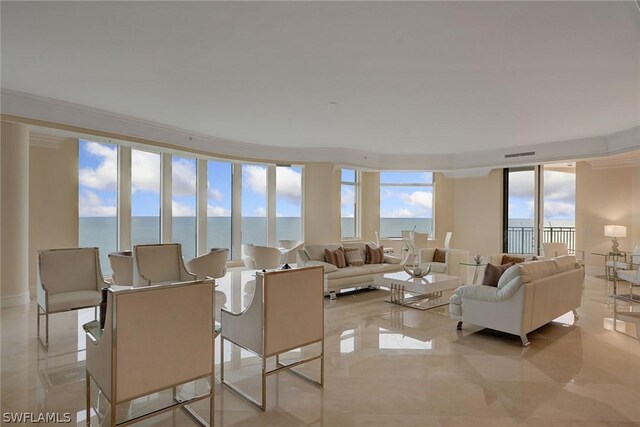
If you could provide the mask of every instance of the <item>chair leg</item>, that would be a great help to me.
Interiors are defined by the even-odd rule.
[[[460,321],[457,323],[456,330],[462,330],[462,327],[463,321]]]
[[[576,310],[574,309],[572,309],[573,315],[574,315],[574,319],[577,320],[579,319],[579,316]]]
[[[530,345],[530,341],[528,339],[526,334],[521,334],[520,336],[522,343],[522,347],[527,347]]]
[[[85,375],[86,381],[86,425],[90,426],[91,424],[91,417],[90,419],[91,411],[91,406],[90,385],[91,379],[90,375],[88,371],[87,370]]]
[[[45,351],[48,351],[49,339],[49,328],[48,315],[49,317],[48,311],[42,310],[43,312],[42,314],[40,305],[37,305],[37,338],[39,342],[42,346]],[[40,318],[41,314],[45,316],[45,341],[43,341],[40,332]]]
[[[263,412],[266,411],[266,376],[267,378],[266,369],[266,363],[267,359],[266,359],[263,354],[262,361],[262,388],[261,405],[261,409]]]
[[[224,381],[224,339],[222,335],[220,333],[220,380],[222,384]]]

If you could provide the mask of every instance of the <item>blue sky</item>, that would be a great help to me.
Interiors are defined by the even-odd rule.
[[[79,148],[79,178],[80,216],[115,216],[117,200],[117,149],[115,145],[85,141],[81,141]],[[132,150],[132,216],[158,216],[160,207],[160,154],[137,150]],[[174,156],[172,160],[172,208],[174,216],[194,216],[196,209],[196,161],[192,158]],[[225,162],[209,161],[207,169],[208,177],[208,193],[207,208],[209,216],[230,216],[232,193],[231,178],[231,163]],[[281,216],[301,216],[301,167],[277,167],[276,172],[276,215]],[[266,216],[266,167],[262,165],[243,165],[242,172],[242,216]]]
[[[80,216],[115,216],[117,200],[117,146],[110,144],[81,141],[79,148],[79,202]],[[381,172],[380,212],[382,217],[409,218],[433,217],[433,206],[432,187],[406,186],[384,186],[385,183],[405,184],[432,183],[432,174],[428,172]],[[137,150],[132,150],[132,216],[158,216],[160,207],[160,154]],[[545,220],[562,219],[575,219],[575,175],[556,171],[545,171]],[[173,216],[195,216],[196,168],[196,159],[174,156],[172,164]],[[232,203],[231,162],[209,161],[208,166],[208,194],[207,207],[209,216],[230,216]],[[242,216],[266,216],[266,166],[257,164],[244,164],[242,168]],[[299,216],[301,212],[301,167],[278,167],[276,174],[276,216]],[[510,187],[509,208],[510,218],[533,219],[533,171],[510,173]],[[342,217],[353,216],[353,192],[349,186],[342,186]],[[342,180],[353,180],[352,170],[343,169]]]

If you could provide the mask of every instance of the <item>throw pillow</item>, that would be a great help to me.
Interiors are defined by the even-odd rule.
[[[507,264],[512,263],[516,264],[525,262],[525,258],[523,257],[515,257],[507,255],[503,255],[503,257],[501,263],[503,265]]]
[[[433,258],[433,262],[444,263],[446,262],[446,250],[441,250],[436,248],[434,252]]]
[[[347,266],[344,252],[342,248],[339,248],[333,251],[325,248],[324,250],[326,262],[334,265],[339,268],[343,268]]]
[[[486,265],[483,280],[482,285],[488,286],[497,287],[499,279],[502,275],[507,269],[516,264],[512,263],[505,264],[497,266],[490,263]]]
[[[367,256],[366,263],[369,264],[379,264],[383,263],[384,259],[384,251],[383,246],[376,248],[366,244],[366,252]]]
[[[345,248],[344,253],[347,266],[360,266],[364,265],[365,261],[362,257],[359,248]]]

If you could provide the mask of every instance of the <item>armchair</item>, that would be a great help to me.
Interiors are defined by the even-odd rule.
[[[225,248],[214,248],[208,253],[194,258],[186,263],[186,270],[196,275],[197,280],[203,280],[208,277],[214,278],[215,279],[223,277],[227,272],[226,263],[228,258],[229,250]]]
[[[212,425],[214,409],[214,352],[213,287],[211,283],[201,281],[108,292],[106,319],[103,331],[95,322],[85,325],[86,335],[86,421],[90,425],[91,415],[91,388],[92,379],[109,403],[109,408],[99,425],[125,425],[148,418],[150,413],[126,420],[118,420],[118,405],[149,394],[173,388],[173,402],[170,406],[154,411],[151,415],[177,408],[182,408],[203,425],[208,425],[186,405],[199,400],[210,398],[210,414],[209,425]],[[176,394],[176,386],[206,378],[210,385],[206,392],[186,400]]]
[[[101,288],[110,286],[103,278],[100,266],[98,248],[70,248],[68,249],[60,249],[38,250],[37,283],[37,339],[47,352],[48,351],[49,339],[49,315],[55,313],[99,306],[101,299]],[[45,342],[40,335],[40,318],[43,314],[45,318]]]
[[[242,245],[243,260],[246,267],[251,270],[278,268],[281,264],[281,257],[282,253],[278,248],[266,246],[260,246],[249,244]]]
[[[134,255],[133,272],[133,286],[138,287],[165,284],[195,280],[196,275],[188,271],[184,264],[181,249],[181,245],[176,243],[170,243],[166,244],[158,244],[136,245],[133,251]]]
[[[315,360],[320,359],[320,380],[316,381],[294,371],[297,375],[322,386],[324,375],[324,315],[323,268],[318,266],[266,272],[257,274],[254,295],[249,306],[242,313],[233,313],[223,308],[221,319],[221,354],[224,355],[224,342],[227,340],[252,352],[262,359],[262,373],[261,402],[257,401],[224,379],[225,361],[221,361],[220,378],[221,382],[235,391],[263,411],[266,409],[266,376]],[[292,350],[305,347],[317,343],[321,343],[321,350],[319,355],[286,364],[280,361],[280,355]],[[267,371],[267,359],[275,356],[275,368]]]
[[[285,250],[281,252],[281,264],[288,263],[295,263],[297,251],[304,245],[304,241],[298,240],[279,240],[279,246]]]
[[[109,261],[111,266],[112,272],[111,280],[113,284],[121,286],[133,286],[133,258],[132,251],[121,251],[119,252],[113,252],[108,254]]]
[[[434,262],[433,259],[436,248],[422,248],[419,253],[419,265],[422,267],[431,266],[431,271],[438,273],[443,273],[455,276],[461,276],[460,267],[460,262],[468,262],[468,251],[457,249],[449,249],[439,248],[439,251],[445,252],[445,262]]]

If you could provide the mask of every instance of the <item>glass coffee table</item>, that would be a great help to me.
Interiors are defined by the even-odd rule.
[[[447,300],[443,303],[442,292],[448,290],[453,290],[460,286],[461,282],[460,277],[437,273],[429,274],[421,278],[414,278],[404,271],[391,273],[379,274],[374,275],[374,285],[380,287],[388,288],[390,291],[390,298],[387,302],[421,310],[425,310],[449,304]]]

